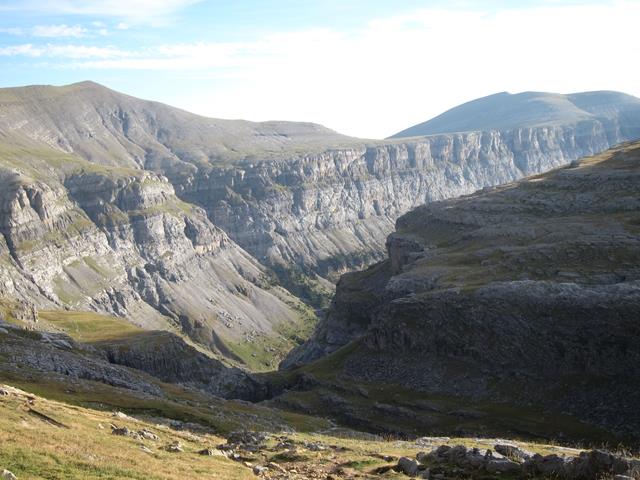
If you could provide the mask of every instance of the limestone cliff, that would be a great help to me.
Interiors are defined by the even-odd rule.
[[[427,137],[395,143],[368,144],[285,160],[272,160],[198,173],[181,180],[176,187],[179,196],[206,209],[214,223],[222,228],[240,245],[268,266],[280,265],[336,280],[337,274],[369,264],[383,256],[385,238],[400,215],[424,203],[458,196],[489,186],[505,183],[566,164],[582,156],[594,154],[624,140],[640,136],[640,127],[627,135],[595,122],[587,125],[523,128],[507,131],[474,132]]]
[[[364,271],[343,276],[329,314],[308,343],[292,353],[285,365],[315,360],[348,344],[337,356],[331,368],[346,382],[385,382],[428,394],[470,399],[475,405],[487,401],[541,406],[552,411],[566,412],[615,432],[636,435],[640,420],[636,406],[640,400],[640,387],[630,379],[639,377],[640,333],[637,314],[640,310],[640,142],[625,145],[557,170],[467,196],[422,206],[401,217],[387,242],[388,259]]]
[[[1,172],[4,188],[0,194],[3,267],[0,271],[2,282],[1,296],[33,300],[40,308],[90,309],[124,316],[143,327],[181,331],[200,343],[232,359],[246,361],[245,357],[234,354],[235,348],[267,337],[283,350],[290,346],[289,340],[278,333],[281,329],[296,328],[303,310],[298,301],[282,289],[270,284],[265,269],[210,222],[202,209],[179,200],[167,179],[151,172],[95,166],[72,157],[60,156],[65,165],[46,175],[41,174],[53,162],[40,151],[17,167],[10,166],[30,153],[6,151]],[[275,348],[265,344],[255,348]]]

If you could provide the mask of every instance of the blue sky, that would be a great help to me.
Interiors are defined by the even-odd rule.
[[[640,97],[640,45],[635,36],[640,10],[640,1],[594,1],[554,0],[521,2],[507,1],[334,0],[230,1],[205,0],[0,0],[0,87],[34,84],[64,84],[90,79],[126,93],[164,102],[208,116],[257,120],[279,119],[314,121],[351,135],[379,138],[429,118],[461,102],[500,91],[535,90],[565,92],[601,89],[621,90]]]

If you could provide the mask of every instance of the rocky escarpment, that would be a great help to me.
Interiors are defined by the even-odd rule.
[[[146,332],[118,340],[94,343],[93,346],[112,364],[121,365],[145,372],[168,383],[177,383],[193,387],[224,398],[236,398],[257,401],[265,397],[265,387],[246,373],[236,368],[229,367],[186,344],[184,340],[174,334],[167,332]]]
[[[585,155],[596,153],[614,144],[640,136],[640,100],[621,94],[613,94],[603,100],[599,92],[575,95],[580,101],[562,103],[538,112],[535,123],[521,121],[520,116],[505,116],[501,124],[475,123],[473,131],[414,139],[368,141],[341,136],[319,125],[282,122],[253,123],[202,118],[164,105],[128,97],[88,81],[64,87],[34,87],[4,90],[0,97],[0,107],[8,113],[0,123],[0,129],[13,143],[35,145],[73,154],[96,164],[148,170],[167,177],[181,199],[203,207],[211,221],[260,262],[273,269],[290,290],[317,304],[332,287],[325,279],[334,280],[345,271],[366,266],[384,255],[384,242],[398,216],[423,203],[469,193],[483,187],[507,182],[567,163]]]
[[[0,354],[3,358],[0,374],[6,378],[45,378],[51,382],[67,385],[81,384],[85,381],[96,382],[148,397],[163,397],[165,393],[159,381],[181,385],[223,398],[258,400],[264,397],[264,386],[242,370],[224,364],[220,361],[199,351],[174,333],[163,331],[112,332],[114,338],[88,342],[77,341],[65,333],[48,331],[30,322],[20,322],[16,325],[0,319]],[[93,330],[98,332],[102,327],[98,316],[94,321]],[[64,312],[57,315],[64,317]]]
[[[553,411],[563,411],[616,432],[635,436],[640,422],[635,406],[640,400],[638,385],[627,380],[637,376],[640,357],[638,313],[640,309],[640,190],[640,144],[632,143],[552,172],[476,194],[420,207],[397,220],[397,232],[388,238],[389,259],[365,271],[342,278],[329,316],[318,328],[312,340],[293,353],[288,363],[311,361],[357,339],[357,345],[340,355],[339,375],[356,381],[394,383],[414,391],[469,399],[473,402],[492,401],[542,406]]]
[[[340,273],[368,265],[384,256],[384,241],[396,218],[417,205],[470,192],[559,166],[640,133],[633,121],[640,107],[606,123],[595,117],[584,121],[432,136],[416,139],[372,142],[345,137],[317,125],[282,122],[257,123],[208,119],[166,106],[129,97],[89,82],[62,87],[32,87],[0,91],[1,219],[3,267],[0,271],[1,295],[26,299],[48,308],[92,309],[124,316],[149,328],[179,328],[200,344],[263,370],[275,366],[273,351],[282,352],[294,346],[313,321],[313,314],[278,284],[315,305],[323,305]]]
[[[269,284],[265,269],[210,222],[202,209],[179,200],[167,179],[152,172],[97,167],[73,157],[62,156],[65,166],[47,175],[40,174],[52,160],[39,151],[19,169],[11,165],[12,157],[7,153],[1,171],[4,187],[1,195],[3,247],[2,296],[33,301],[42,308],[90,309],[123,316],[146,328],[179,329],[204,346],[238,361],[245,360],[232,352],[237,345],[249,344],[256,338],[282,339],[278,346],[286,349],[290,342],[276,331],[280,328],[296,328],[304,309],[287,292]],[[14,158],[25,158],[25,152],[17,151]]]
[[[594,121],[572,126],[560,126],[442,135],[402,142],[342,149],[285,161],[269,161],[222,169],[215,168],[175,181],[179,196],[206,209],[214,223],[224,229],[235,241],[261,261],[272,267],[296,268],[307,274],[335,279],[338,274],[381,258],[385,239],[397,217],[423,203],[454,197],[489,186],[505,183],[568,163],[580,157],[599,152],[618,142],[640,136],[640,126],[631,132]]]

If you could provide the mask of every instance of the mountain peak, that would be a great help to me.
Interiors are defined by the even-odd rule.
[[[599,91],[565,94],[531,91],[515,93],[501,92],[464,103],[445,112],[426,122],[415,125],[394,135],[389,138],[398,138],[458,132],[496,130],[530,127],[545,125],[574,125],[585,120],[598,120],[603,121],[616,116],[621,112],[631,110],[640,112],[640,99],[620,92],[610,91]]]

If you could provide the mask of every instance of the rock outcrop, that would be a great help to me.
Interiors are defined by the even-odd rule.
[[[69,164],[48,176],[38,175],[39,161],[25,162],[22,173],[5,166],[0,173],[7,187],[0,194],[3,268],[0,269],[1,296],[35,302],[42,308],[90,309],[126,317],[145,328],[165,329],[178,328],[203,345],[236,360],[242,360],[233,355],[233,345],[247,343],[247,336],[279,337],[276,329],[286,327],[296,329],[301,315],[297,300],[285,291],[270,284],[266,269],[210,222],[202,209],[178,199],[166,178],[152,172],[96,167],[75,158],[62,156]]]
[[[0,373],[4,376],[17,377],[27,374],[31,378],[45,378],[49,381],[69,386],[89,381],[120,388],[138,395],[150,397],[163,397],[164,393],[159,381],[184,385],[220,397],[258,401],[264,397],[264,386],[244,371],[227,365],[196,350],[177,335],[163,331],[141,332],[137,334],[107,341],[81,343],[62,333],[29,330],[7,323],[0,322],[0,354],[4,359]]]
[[[468,448],[463,445],[442,445],[428,453],[421,452],[416,455],[416,460],[405,457],[399,459],[396,469],[411,477],[431,478],[437,475],[447,476],[463,474],[472,478],[483,475],[492,475],[511,474],[520,477],[543,478],[560,478],[568,480],[594,480],[605,477],[623,476],[633,478],[640,473],[640,462],[634,458],[617,455],[601,450],[582,451],[576,456],[562,456],[555,454],[542,455],[538,454],[524,454],[516,458],[504,456],[498,452],[500,445],[494,445],[495,450],[489,449],[482,451],[478,448]],[[512,446],[510,450],[523,452]]]
[[[310,341],[292,353],[285,365],[312,361],[355,340],[358,345],[340,356],[339,375],[357,381],[395,383],[411,390],[473,399],[538,406],[569,413],[620,434],[637,435],[640,420],[637,409],[640,393],[637,383],[627,381],[640,375],[640,333],[637,314],[640,310],[640,145],[637,141],[545,174],[471,195],[419,207],[397,221],[397,232],[388,238],[389,259],[362,272],[342,277],[331,310]]]

